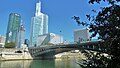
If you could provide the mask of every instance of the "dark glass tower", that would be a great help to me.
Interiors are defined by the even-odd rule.
[[[19,14],[15,13],[11,13],[9,16],[9,19],[7,28],[6,39],[6,43],[8,43],[12,42],[16,43],[17,46],[19,34],[21,20],[21,16]]]

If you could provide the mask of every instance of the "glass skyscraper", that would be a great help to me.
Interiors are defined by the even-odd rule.
[[[12,42],[16,43],[17,46],[18,40],[19,32],[21,20],[21,16],[19,14],[15,13],[11,13],[9,16],[9,19],[7,28],[6,39],[6,43],[8,43]]]
[[[19,42],[17,46],[17,48],[22,48],[22,46],[20,45],[24,44],[25,36],[25,28],[23,24],[20,25],[19,37],[19,41],[17,42]]]
[[[39,35],[47,34],[48,32],[48,16],[47,15],[42,13],[41,10],[41,2],[37,2],[39,3],[36,3],[36,12],[34,17],[32,17],[31,22],[31,33],[30,40],[31,46],[37,46],[37,39]]]

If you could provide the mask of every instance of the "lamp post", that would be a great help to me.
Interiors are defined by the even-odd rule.
[[[62,31],[60,29],[60,44],[61,42],[61,33]]]

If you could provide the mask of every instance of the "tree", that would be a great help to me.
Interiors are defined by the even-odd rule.
[[[93,56],[89,56],[87,60],[90,60],[88,61],[84,60],[84,64],[83,62],[84,65],[80,64],[82,67],[89,68],[120,68],[120,5],[118,4],[120,1],[118,0],[104,0],[102,1],[109,2],[107,3],[111,5],[107,7],[103,7],[101,10],[101,11],[98,12],[97,16],[91,17],[90,15],[86,15],[88,19],[90,22],[90,24],[89,24],[85,22],[81,22],[79,17],[75,16],[73,17],[76,22],[80,25],[87,26],[90,28],[90,32],[92,32],[93,33],[91,37],[91,38],[96,36],[97,34],[99,35],[98,39],[100,39],[104,40],[104,43],[100,45],[106,49],[107,53],[110,56],[108,57],[107,57],[98,52],[97,54],[90,54]],[[100,4],[101,0],[90,0],[89,3],[92,4],[96,3],[96,2]]]
[[[5,46],[5,48],[15,48],[15,43],[13,42],[9,42],[11,43],[6,43]]]

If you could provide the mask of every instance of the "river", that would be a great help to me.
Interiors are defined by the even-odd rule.
[[[53,60],[22,60],[8,61],[0,61],[0,68],[82,68],[75,62],[79,60],[77,59],[55,59]]]

